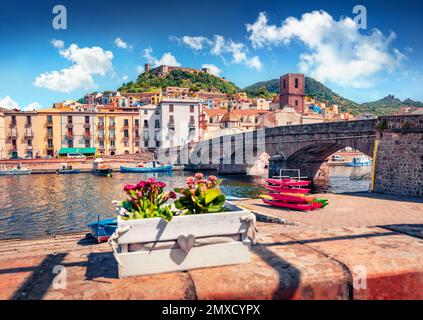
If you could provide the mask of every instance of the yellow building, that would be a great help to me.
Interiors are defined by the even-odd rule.
[[[37,126],[36,130],[37,134],[36,139],[37,143],[40,147],[40,156],[57,156],[62,146],[61,125],[61,112],[73,110],[70,108],[49,108],[37,111]]]
[[[139,112],[137,108],[117,108],[108,106],[106,107],[98,107],[97,111],[95,114],[95,126],[96,130],[95,145],[98,154],[102,156],[109,155],[135,154],[141,152],[140,143],[140,133]]]

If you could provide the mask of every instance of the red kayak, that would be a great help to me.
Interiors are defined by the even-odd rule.
[[[272,206],[283,207],[296,210],[305,211],[309,211],[317,209],[322,207],[323,205],[324,204],[318,202],[314,202],[307,204],[294,203],[290,203],[279,201],[270,200],[262,199],[264,203],[268,204]]]
[[[267,186],[264,187],[267,188],[267,189],[281,193],[291,193],[306,194],[310,192],[311,190],[312,189],[302,188],[286,188],[284,187],[267,185]]]
[[[301,180],[297,180],[286,178],[288,179],[265,179],[267,182],[273,185],[284,186],[282,187],[297,186],[306,186],[310,184],[311,182],[312,181]]]
[[[273,199],[268,199],[266,200],[275,201],[280,201],[298,203],[310,203],[318,197],[314,196],[306,196],[300,195],[302,196],[297,196],[293,194],[280,194],[270,193],[266,195],[269,196]]]

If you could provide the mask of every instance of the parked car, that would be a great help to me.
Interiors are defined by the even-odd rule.
[[[68,153],[67,156],[67,158],[73,158],[86,159],[86,156],[80,153]]]
[[[338,161],[345,161],[345,158],[339,155],[333,155],[331,159],[331,160],[335,162]]]

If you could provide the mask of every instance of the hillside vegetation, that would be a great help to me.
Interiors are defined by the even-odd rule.
[[[217,90],[223,93],[230,94],[234,94],[241,89],[231,82],[225,81],[218,77],[204,72],[192,73],[180,70],[172,70],[167,76],[162,78],[149,73],[144,73],[140,74],[135,82],[129,82],[122,85],[118,90],[123,93],[132,92],[143,92],[152,91],[169,86],[175,86],[189,88],[192,92],[196,92],[200,90],[210,91],[211,90]]]
[[[342,112],[349,112],[354,115],[362,113],[371,113],[375,115],[388,115],[395,111],[402,106],[412,106],[423,107],[423,103],[409,99],[402,101],[394,96],[390,95],[377,101],[370,102],[359,104],[343,97],[339,95],[315,79],[309,77],[305,77],[305,95],[318,99],[318,101],[327,103],[328,104],[337,104]],[[257,93],[265,88],[271,93],[279,94],[279,79],[271,79],[273,80],[258,82],[243,89],[251,96],[255,96],[259,94]]]

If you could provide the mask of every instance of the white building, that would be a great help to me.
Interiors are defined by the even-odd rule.
[[[163,98],[160,104],[160,123],[162,127],[161,134],[161,147],[167,148],[170,147],[183,145],[193,141],[199,141],[199,131],[200,100],[194,99]]]
[[[160,139],[162,121],[161,123],[160,107],[152,104],[148,104],[140,107],[140,114],[141,136],[141,142],[140,147],[147,148],[157,148],[161,146]]]

